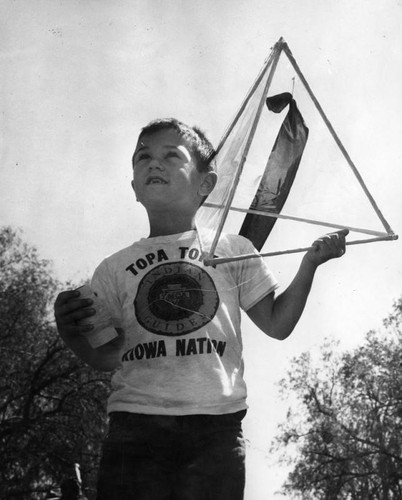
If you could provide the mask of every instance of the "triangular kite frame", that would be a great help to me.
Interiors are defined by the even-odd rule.
[[[307,251],[313,247],[297,248],[286,250],[254,254],[248,254],[229,257],[213,257],[225,223],[230,210],[234,211],[284,219],[318,225],[335,229],[347,229],[372,236],[371,238],[347,241],[345,245],[354,245],[379,241],[395,240],[399,237],[393,232],[363,180],[361,175],[349,155],[315,96],[284,39],[280,39],[273,47],[269,56],[242,104],[223,136],[217,148],[217,155],[237,123],[251,98],[264,77],[269,74],[252,124],[250,128],[241,160],[234,175],[234,180],[225,206],[205,202],[204,207],[209,208],[223,208],[223,212],[211,246],[204,261],[205,265],[213,265],[254,258],[260,256],[264,257],[303,252]],[[386,232],[373,231],[369,229],[359,228],[310,219],[249,209],[231,207],[245,162],[272,82],[280,56],[284,52],[314,104],[335,142],[355,176],[383,226]]]

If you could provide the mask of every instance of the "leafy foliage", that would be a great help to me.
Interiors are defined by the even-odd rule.
[[[402,340],[402,299],[394,307],[392,314],[384,322],[384,330],[368,332],[364,344],[351,352],[340,353],[335,342],[322,345],[319,362],[314,362],[311,355],[307,353],[294,360],[286,378],[280,384],[282,396],[286,398],[295,397],[296,402],[274,443],[273,449],[286,450],[283,459],[294,467],[282,489],[288,498],[341,500],[402,499],[402,368],[401,356]]]
[[[52,307],[57,292],[66,288],[52,276],[50,263],[39,258],[35,249],[25,244],[17,232],[7,227],[0,229],[0,380],[0,447],[2,458],[0,462],[0,499],[46,498],[51,489],[57,488],[63,478],[73,474],[73,464],[77,462],[81,464],[84,483],[91,497],[99,455],[99,444],[105,429],[105,403],[109,388],[108,377],[92,370],[75,357],[59,338],[54,323]]]

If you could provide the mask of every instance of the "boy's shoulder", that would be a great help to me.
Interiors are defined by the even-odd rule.
[[[102,261],[100,265],[113,266],[114,263],[118,263],[125,260],[136,251],[136,248],[142,247],[142,240],[137,240],[139,241],[135,241],[129,245],[118,250],[106,256]]]
[[[239,252],[250,253],[254,251],[255,249],[251,241],[244,237],[238,234],[222,232],[218,240],[217,249],[229,254],[229,255],[233,255]],[[205,251],[212,245],[216,232],[209,229],[202,228],[198,228],[199,236]]]

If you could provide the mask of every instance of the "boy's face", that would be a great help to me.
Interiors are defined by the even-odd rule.
[[[166,129],[149,135],[144,135],[139,140],[133,158],[133,177],[132,186],[137,198],[147,209],[162,210],[184,210],[189,213],[197,210],[203,197],[209,193],[204,181],[209,174],[198,172],[196,162],[185,140],[173,129]]]

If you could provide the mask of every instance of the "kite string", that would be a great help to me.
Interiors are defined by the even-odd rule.
[[[161,302],[168,305],[174,310],[186,312],[197,315],[211,322],[215,313],[211,316],[205,314],[201,312],[194,309],[189,308],[171,301],[165,298],[163,299],[156,299],[149,303],[147,308],[150,313],[153,306]],[[232,346],[230,340],[224,332],[224,336],[226,339],[226,347],[235,355],[233,359],[236,359],[236,371],[239,371],[241,368],[243,360],[243,356],[242,351]],[[188,288],[187,291],[192,292],[203,292],[204,294],[209,293],[216,293],[216,291],[214,290],[200,288]],[[232,287],[225,288],[224,292],[230,291],[248,282],[246,281],[238,284],[236,286]],[[205,332],[206,337],[211,343],[213,346],[213,339],[207,329]],[[240,346],[242,342],[240,339]],[[251,281],[251,277],[249,281]]]

